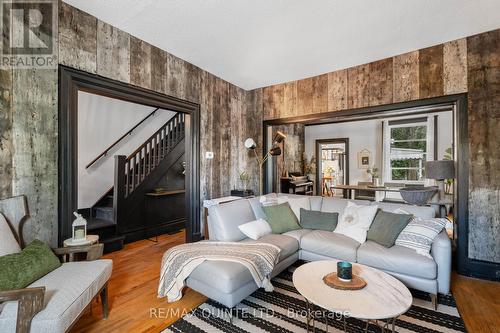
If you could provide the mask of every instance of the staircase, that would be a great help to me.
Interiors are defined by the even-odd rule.
[[[143,201],[146,193],[150,192],[160,177],[164,176],[166,170],[179,158],[179,154],[184,153],[185,117],[184,113],[178,113],[166,123],[131,154],[127,156],[115,155],[114,186],[87,212],[88,234],[97,234],[104,245],[104,249],[106,253],[121,249],[125,240],[125,234],[138,229],[136,221],[142,218],[139,207]]]

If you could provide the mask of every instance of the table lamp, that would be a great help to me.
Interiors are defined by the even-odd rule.
[[[438,180],[437,181],[439,189],[439,199],[440,201],[444,199],[444,179],[455,179],[455,162],[452,160],[437,160],[435,161],[427,161],[425,165],[426,174],[426,178]]]

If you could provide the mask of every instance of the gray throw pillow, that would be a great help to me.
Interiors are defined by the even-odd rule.
[[[334,231],[337,225],[339,213],[335,212],[324,212],[311,210],[307,210],[302,208],[300,210],[300,224],[302,228],[309,229],[317,230]]]
[[[408,224],[412,220],[413,215],[403,214],[398,214],[379,210],[376,215],[368,231],[367,235],[367,239],[375,242],[388,248],[393,246],[397,238],[402,231]]]
[[[286,203],[270,206],[264,206],[262,207],[266,215],[266,219],[271,227],[273,234],[279,234],[294,230],[301,228],[299,224],[296,216],[292,210],[287,201]]]

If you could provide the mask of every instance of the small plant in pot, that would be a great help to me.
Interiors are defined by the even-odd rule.
[[[250,180],[250,176],[245,170],[240,172],[239,177],[242,187],[242,188],[245,192],[247,190],[248,184]]]
[[[381,183],[378,168],[377,168],[371,167],[373,168],[367,169],[367,172],[370,176],[371,174],[373,186],[378,187],[382,186],[381,185]]]

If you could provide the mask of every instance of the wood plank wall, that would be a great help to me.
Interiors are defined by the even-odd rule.
[[[500,128],[500,29],[493,31],[461,39],[362,65],[296,81],[255,89],[254,93],[262,96],[262,110],[264,119],[275,119],[330,111],[381,105],[459,93],[468,92],[469,116],[470,163],[471,169],[470,179],[469,210],[470,235],[469,249],[471,258],[500,263],[500,249],[498,242],[500,235],[500,152],[498,148],[500,144],[498,132]],[[297,152],[287,151],[287,156],[301,156],[301,146],[297,145]]]
[[[143,41],[63,2],[59,2],[59,25],[58,60],[60,64],[201,104],[201,199],[228,195],[231,189],[239,186],[238,173],[246,169],[252,176],[257,174],[257,164],[243,147],[244,138],[253,137],[260,145],[262,138],[261,132],[262,114],[257,106],[261,97],[252,92],[248,92],[221,79],[169,53]],[[57,70],[34,69],[30,70],[0,70],[0,197],[23,194],[27,195],[31,216],[25,226],[26,241],[37,238],[57,245],[57,199],[58,167],[57,162],[58,132],[57,107],[58,99]],[[203,158],[208,150],[216,153],[213,161]],[[252,180],[252,188],[258,190],[258,178]]]
[[[238,186],[238,173],[245,169],[256,176],[258,168],[254,160],[243,147],[245,137],[253,137],[261,146],[262,134],[262,120],[377,105],[468,91],[471,163],[470,223],[471,229],[471,254],[474,258],[500,262],[499,250],[495,243],[500,237],[500,182],[498,172],[499,84],[499,52],[500,34],[498,30],[450,42],[386,59],[305,79],[253,90],[245,91],[167,52],[155,47],[64,3],[59,1],[59,21],[58,62],[65,65],[198,103],[201,108],[201,170],[202,198],[215,197],[228,194],[231,188]],[[39,238],[55,245],[57,236],[57,124],[57,70],[34,69],[29,71],[23,70],[0,70],[0,131],[0,196],[27,194],[32,216],[26,226],[27,240]],[[214,151],[215,157],[212,161],[203,158],[206,151]],[[251,187],[258,189],[258,179],[253,177]]]

